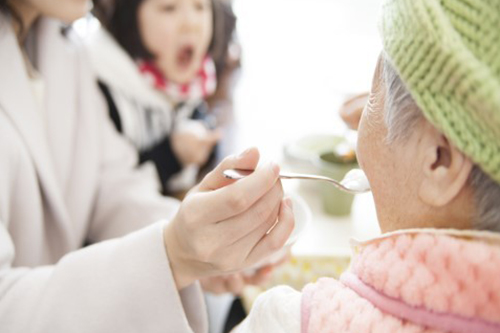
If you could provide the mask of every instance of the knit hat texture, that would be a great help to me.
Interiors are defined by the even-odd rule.
[[[500,0],[386,0],[383,6],[380,27],[385,52],[404,82],[418,105],[428,120],[437,128],[459,149],[468,156],[496,181],[500,184]]]

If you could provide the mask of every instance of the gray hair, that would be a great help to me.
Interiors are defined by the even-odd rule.
[[[385,83],[385,121],[388,130],[388,134],[386,140],[388,144],[398,141],[406,141],[418,124],[425,120],[422,112],[415,102],[406,86],[387,57],[383,55],[383,66],[382,77]],[[474,196],[476,211],[476,215],[473,222],[474,229],[495,231],[500,232],[500,185],[483,172],[479,166],[475,164],[467,181],[474,191]]]

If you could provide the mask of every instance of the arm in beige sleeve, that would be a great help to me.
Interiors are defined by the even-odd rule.
[[[201,293],[197,284],[193,285],[178,292],[169,265],[163,243],[162,223],[158,223],[122,238],[108,241],[73,252],[65,256],[55,265],[32,268],[13,268],[12,263],[14,256],[14,245],[4,224],[0,222],[0,326],[3,333],[18,332],[34,333],[39,332],[65,333],[154,332],[207,332],[205,310]]]

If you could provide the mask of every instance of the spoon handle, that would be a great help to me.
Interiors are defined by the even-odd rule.
[[[324,176],[304,174],[287,172],[280,172],[279,178],[284,179],[306,179],[321,180],[328,181],[340,187],[344,187],[339,182],[333,179]],[[227,178],[237,180],[244,178],[250,175],[254,171],[252,170],[234,169],[224,170],[224,176]]]
[[[284,179],[304,179],[321,180],[329,182],[332,185],[343,191],[353,194],[363,193],[369,191],[369,187],[357,188],[348,187],[345,183],[346,179],[341,182],[331,178],[325,176],[305,174],[294,173],[288,172],[280,172],[279,178]],[[238,180],[246,177],[250,175],[254,170],[229,169],[224,171],[224,176],[229,179]],[[347,181],[348,184],[352,183],[352,181]]]
[[[321,180],[328,181],[340,185],[340,182],[339,182],[335,180],[334,179],[319,175],[305,174],[286,172],[281,172],[279,176],[282,179],[304,179]]]
[[[282,172],[284,173],[280,173],[280,178],[283,179],[295,179],[316,180],[320,180],[329,182],[332,185],[338,188],[339,189],[350,192],[350,190],[345,187],[342,183],[334,179],[325,176],[317,175],[302,174],[296,173],[292,173]]]

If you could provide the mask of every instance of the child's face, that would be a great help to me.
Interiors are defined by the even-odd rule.
[[[212,36],[212,6],[210,0],[145,0],[140,6],[138,12],[138,20],[141,39],[147,50],[154,55],[156,64],[167,78],[178,83],[186,83],[192,80],[197,73],[207,52]]]

